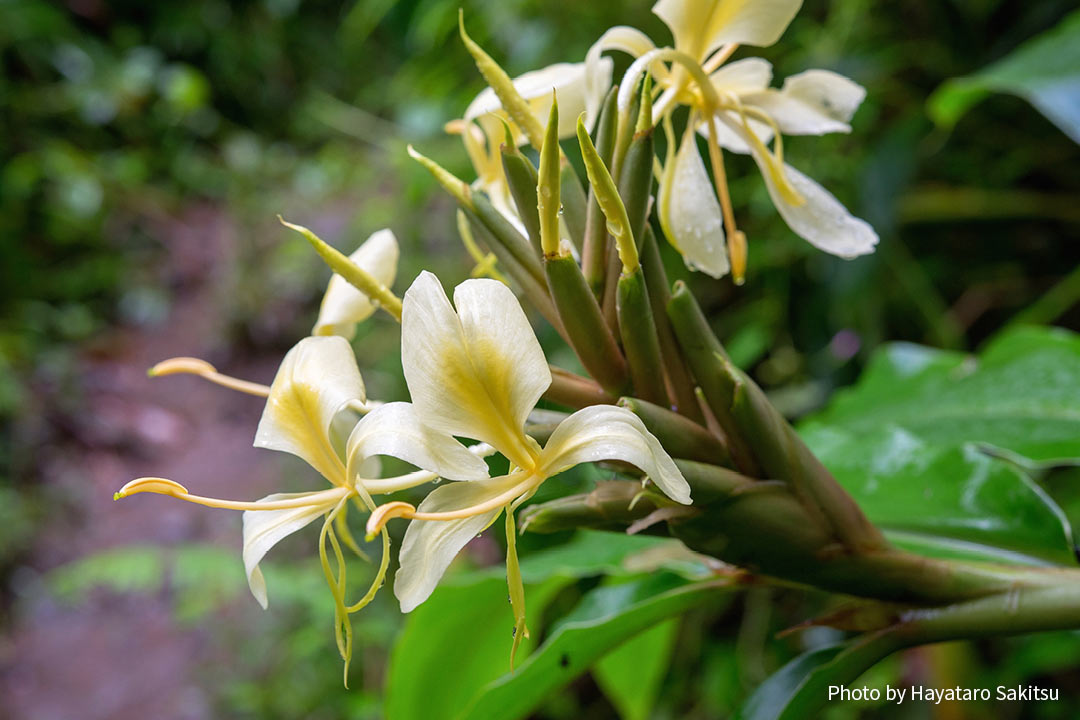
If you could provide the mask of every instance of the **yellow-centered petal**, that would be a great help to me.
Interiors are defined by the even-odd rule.
[[[343,337],[329,336],[304,338],[286,354],[271,387],[270,394],[256,433],[255,446],[292,453],[302,458],[335,485],[345,485],[344,463],[335,450],[330,438],[330,431],[336,413],[353,402],[366,400],[365,390],[351,346]]]
[[[507,286],[490,279],[467,280],[455,289],[456,310],[450,303],[437,277],[424,271],[405,294],[402,330],[402,366],[417,415],[421,423],[442,433],[485,441],[522,468],[534,466],[536,451],[523,433],[524,421],[552,380],[542,349],[517,300]]]

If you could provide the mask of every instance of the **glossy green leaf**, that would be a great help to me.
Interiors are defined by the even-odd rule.
[[[772,675],[753,692],[736,716],[736,720],[800,720],[818,716],[829,703],[829,686],[845,686],[856,680],[868,669],[900,647],[898,640],[888,635],[856,637],[844,644],[812,650],[794,659]]]
[[[622,720],[645,720],[650,717],[670,661],[678,628],[678,620],[674,618],[644,631],[607,654],[594,666],[592,673],[600,688],[617,709]]]
[[[1076,142],[1080,142],[1080,10],[1069,15],[1054,28],[1022,45],[1009,55],[971,76],[951,79],[935,91],[927,104],[931,117],[940,125],[951,127],[973,106],[992,92],[1011,93],[1027,100]]]
[[[441,720],[454,717],[478,689],[507,671],[514,624],[505,577],[488,576],[467,584],[444,584],[425,602],[412,612],[393,646],[388,673],[385,704],[386,716],[395,720]],[[554,576],[540,584],[526,584],[526,625],[536,629],[543,609],[552,596],[571,579]],[[518,651],[518,659],[529,656],[535,641],[535,633],[532,640],[524,639]]]
[[[600,587],[586,595],[576,609],[559,623],[542,645],[512,674],[506,674],[485,687],[459,717],[463,720],[513,720],[526,716],[561,687],[586,670],[603,655],[643,630],[716,596],[723,589],[714,582],[694,583],[668,573],[655,573],[644,577],[619,584]]]
[[[1074,560],[1068,523],[1058,506],[1024,473],[1009,463],[990,457],[970,444],[936,446],[897,426],[887,426],[874,433],[856,435],[842,430],[821,428],[804,436],[813,449],[874,523],[883,529],[890,540],[908,550],[936,556],[1040,564],[1072,564]]]
[[[801,430],[810,447],[849,491],[874,523],[878,524],[896,544],[920,553],[939,556],[1016,562],[1074,564],[1071,531],[1060,509],[1017,463],[994,457],[987,449],[1025,463],[1074,461],[1080,457],[1080,336],[1058,329],[1020,328],[998,337],[977,357],[905,344],[889,345],[874,358],[856,387],[838,394],[828,409],[803,424]]]
[[[395,643],[388,670],[386,714],[395,720],[453,718],[483,686],[507,673],[512,637],[513,619],[509,602],[504,566],[500,566],[448,576],[427,601],[407,616],[406,625]],[[533,638],[524,640],[518,652],[519,675],[541,631],[540,618],[552,596],[576,578],[625,572],[624,563],[635,555],[674,543],[671,539],[598,532],[579,532],[566,544],[522,556],[521,570],[525,585],[527,623]]]
[[[1059,329],[1029,327],[1010,331],[993,340],[978,357],[906,344],[891,344],[876,355],[855,388],[838,394],[828,408],[802,427],[808,429],[824,425],[864,436],[890,423],[934,444],[987,443],[1035,460],[1080,459],[1080,335]]]

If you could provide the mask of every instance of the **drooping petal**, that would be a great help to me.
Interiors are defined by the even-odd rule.
[[[520,467],[532,466],[532,453],[522,432],[524,421],[552,380],[542,349],[518,301],[506,285],[490,279],[474,279],[463,282],[455,290],[456,313],[436,276],[424,271],[405,294],[402,324],[402,366],[419,421],[437,431],[488,442]]]
[[[456,520],[434,521],[412,520],[405,534],[400,551],[400,567],[395,577],[394,592],[400,602],[402,612],[409,612],[429,597],[449,565],[464,546],[492,523],[503,509],[501,505],[482,513]],[[510,490],[521,481],[520,473],[466,483],[454,483],[441,486],[432,491],[417,508],[418,512],[454,512],[484,503]]]
[[[762,175],[771,198],[780,215],[794,232],[821,250],[848,259],[873,252],[879,240],[876,232],[866,221],[855,217],[825,188],[785,162],[783,169],[788,183],[805,201],[799,206],[788,202],[777,188],[775,180],[759,160]]]
[[[369,317],[375,312],[375,306],[367,296],[335,272],[331,277],[321,304],[317,321],[312,331],[312,335],[339,335],[350,340],[355,333],[355,325]],[[373,234],[348,258],[369,273],[384,286],[390,287],[395,280],[399,254],[398,244],[394,235],[389,229],[382,229]]]
[[[395,457],[451,480],[476,480],[488,477],[487,464],[450,435],[431,429],[420,422],[413,405],[403,402],[393,402],[376,408],[357,424],[348,440],[347,455],[350,471],[372,456],[385,455]]]
[[[865,89],[845,76],[826,70],[809,70],[787,78],[781,91],[771,90],[745,97],[744,101],[765,111],[774,119],[782,133],[790,135],[819,135],[836,132],[848,133],[851,129],[848,123],[866,95]]]
[[[801,6],[803,0],[660,0],[653,7],[653,12],[667,24],[673,35],[675,48],[701,61],[714,50],[727,43],[736,43],[755,46],[769,46],[777,41]]]
[[[292,453],[304,459],[332,483],[341,485],[344,481],[344,464],[333,447],[330,434],[332,422],[338,410],[351,401],[366,401],[365,388],[352,350],[347,340],[336,336],[304,338],[286,354],[271,386],[269,396],[256,433],[255,446]]]
[[[259,567],[259,563],[269,550],[284,538],[301,529],[336,506],[342,499],[336,496],[326,499],[326,493],[279,493],[269,495],[255,502],[262,503],[299,498],[312,497],[312,504],[293,508],[274,510],[248,510],[243,513],[243,559],[250,589],[254,597],[264,609],[268,607],[267,589],[264,576]]]
[[[608,50],[617,50],[625,52],[636,58],[654,49],[655,45],[648,36],[635,28],[624,26],[616,26],[608,29],[590,48],[585,58],[586,112],[586,126],[590,131],[598,116],[600,107],[611,83],[611,61],[604,62],[603,53]],[[655,71],[659,79],[667,75],[666,69],[657,62]]]
[[[715,278],[721,277],[729,272],[730,266],[725,244],[722,211],[712,184],[709,178],[693,133],[686,133],[669,169],[665,168],[663,185],[660,189],[660,215],[662,227],[669,241],[682,255],[689,268],[701,271]]]
[[[542,124],[546,123],[551,107],[553,90],[557,94],[560,110],[559,137],[569,137],[575,133],[577,117],[590,108],[598,108],[611,84],[612,62],[609,58],[602,58],[588,70],[585,63],[559,63],[534,71],[526,73],[513,80],[513,86],[528,104],[533,114]],[[491,87],[484,89],[468,106],[465,113],[465,120],[474,120],[492,113],[502,113],[502,105]],[[522,143],[528,139],[519,134],[517,142]]]
[[[575,412],[558,426],[542,451],[541,466],[543,475],[549,477],[581,463],[614,460],[626,462],[640,469],[669,497],[682,504],[691,504],[690,488],[682,474],[666,451],[635,414],[622,407],[607,405],[597,405]]]

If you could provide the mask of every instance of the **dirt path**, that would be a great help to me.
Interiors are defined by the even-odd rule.
[[[0,644],[0,715],[28,720],[165,720],[215,717],[203,680],[225,659],[215,656],[212,629],[181,625],[173,620],[170,600],[163,592],[148,596],[99,593],[76,606],[55,602],[41,580],[47,571],[97,551],[129,545],[176,545],[193,542],[212,542],[236,550],[236,572],[241,575],[239,514],[202,508],[162,497],[141,496],[114,503],[111,494],[129,479],[144,475],[159,475],[180,481],[195,493],[254,499],[275,490],[283,465],[275,455],[250,446],[262,407],[261,399],[231,393],[186,376],[151,380],[144,373],[156,361],[175,355],[205,356],[225,371],[269,383],[279,358],[238,358],[230,349],[216,301],[228,292],[236,258],[237,237],[220,213],[209,207],[191,211],[165,229],[167,283],[176,290],[168,321],[152,331],[114,331],[82,365],[79,380],[83,395],[75,416],[50,412],[43,420],[47,440],[36,449],[35,462],[49,497],[57,498],[58,511],[50,513],[37,534],[30,558],[11,577],[16,600],[12,631]]]

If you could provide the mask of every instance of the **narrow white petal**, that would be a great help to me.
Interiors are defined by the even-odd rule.
[[[661,188],[663,228],[673,246],[681,253],[687,266],[716,278],[724,276],[730,269],[725,243],[722,211],[693,134],[687,132],[674,159],[674,166],[669,174],[665,172],[665,184],[671,186]]]
[[[450,435],[430,429],[421,423],[412,405],[404,402],[392,402],[374,409],[357,424],[349,438],[346,452],[350,468],[357,467],[356,473],[366,477],[359,468],[366,459],[379,455],[392,456],[451,480],[476,480],[488,477],[487,464]]]
[[[667,24],[673,35],[675,48],[702,60],[714,50],[727,43],[736,43],[755,46],[769,46],[777,41],[801,6],[803,0],[659,0],[652,10]]]
[[[254,597],[264,609],[268,607],[267,591],[264,577],[258,564],[271,548],[287,536],[301,529],[331,509],[341,500],[336,496],[327,501],[321,502],[313,496],[313,504],[284,510],[247,511],[243,512],[243,559],[250,589]],[[281,493],[269,495],[255,502],[268,502],[326,494],[325,493]]]
[[[530,462],[522,430],[525,419],[552,380],[542,349],[516,297],[504,284],[490,279],[467,280],[455,290],[456,313],[436,276],[424,271],[404,296],[402,324],[402,365],[413,402],[421,422],[437,431],[487,442],[517,464],[526,468]]]
[[[586,111],[587,128],[591,130],[599,114],[600,107],[611,84],[611,73],[612,61],[603,57],[603,52],[610,50],[618,50],[629,54],[636,58],[654,49],[655,46],[649,37],[639,30],[626,26],[616,26],[609,29],[590,47],[585,59]],[[667,74],[658,68],[658,72],[662,75]]]
[[[400,602],[402,612],[409,612],[428,598],[459,551],[474,537],[487,528],[502,511],[502,506],[484,513],[458,520],[434,521],[411,520],[404,537],[400,553],[400,567],[395,577],[394,592]],[[478,505],[509,490],[522,479],[518,474],[464,483],[455,483],[441,486],[432,491],[418,507],[418,512],[450,512]]]
[[[851,258],[873,252],[878,240],[877,232],[865,221],[855,217],[828,191],[819,184],[791,166],[784,163],[785,177],[794,190],[800,194],[805,202],[797,206],[786,202],[776,186],[775,180],[755,154],[770,196],[779,213],[793,231],[819,249],[844,258]]]
[[[288,452],[301,457],[333,483],[340,484],[343,480],[344,466],[331,441],[330,430],[336,413],[350,401],[366,401],[365,388],[352,350],[347,340],[336,336],[304,338],[286,354],[272,384],[265,408],[256,432],[254,446]]]
[[[338,335],[351,339],[355,333],[355,325],[369,317],[375,312],[375,306],[366,295],[335,273],[331,277],[321,304],[317,321],[312,331],[312,335]],[[365,270],[386,287],[390,287],[395,280],[399,254],[398,244],[391,230],[383,229],[373,234],[353,253],[349,256],[352,261]]]
[[[576,412],[562,422],[554,432],[542,452],[541,465],[546,476],[552,476],[580,463],[613,460],[626,462],[640,469],[669,497],[682,504],[691,504],[690,488],[679,469],[657,439],[647,429],[637,416],[625,408],[607,405],[596,405]]]
[[[787,78],[781,91],[771,90],[746,96],[744,100],[747,104],[757,106],[769,114],[776,121],[782,133],[790,135],[819,135],[836,132],[850,133],[849,122],[866,95],[865,88],[846,77],[827,70],[810,70]]]

